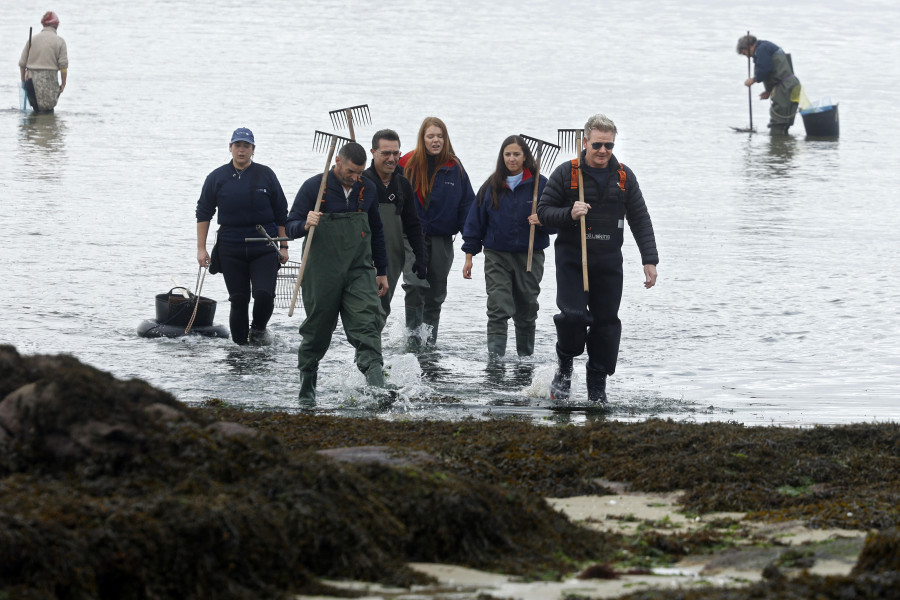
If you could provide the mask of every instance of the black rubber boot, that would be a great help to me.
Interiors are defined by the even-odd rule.
[[[274,339],[267,329],[256,329],[251,326],[248,338],[249,345],[258,346],[265,346],[272,345]]]
[[[567,400],[570,394],[571,380],[573,368],[573,358],[558,355],[558,364],[556,372],[550,386],[550,393],[551,399],[558,400]]]
[[[516,341],[516,347],[518,356],[532,356],[534,352],[535,338],[535,325],[523,327],[515,327]]]
[[[308,372],[300,371],[301,385],[299,395],[299,401],[304,404],[315,404],[316,396],[316,391],[317,371]]]
[[[507,342],[507,338],[504,336],[489,335],[487,338],[488,359],[496,359],[504,356],[505,354]]]
[[[607,402],[606,383],[606,373],[601,371],[590,369],[587,369],[586,380],[588,395],[588,400],[593,403],[605,404]]]

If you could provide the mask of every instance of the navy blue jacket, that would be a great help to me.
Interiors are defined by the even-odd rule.
[[[773,55],[782,49],[778,46],[771,42],[763,40],[758,40],[756,44],[753,56],[754,62],[754,81],[761,83],[765,82],[773,73],[774,66]]]
[[[196,209],[197,222],[210,221],[219,209],[217,220],[219,227],[217,241],[232,243],[243,243],[246,237],[261,237],[256,230],[256,224],[264,225],[268,234],[273,237],[278,236],[277,226],[285,225],[287,218],[287,201],[280,183],[271,168],[257,163],[252,163],[239,175],[230,161],[210,173],[205,180]]]
[[[344,189],[332,169],[328,173],[323,199],[319,210],[324,213],[363,212],[367,214],[371,235],[372,256],[377,275],[386,275],[387,259],[383,227],[380,216],[378,195],[373,184],[362,176],[352,187],[349,196],[345,196]],[[305,181],[299,189],[287,218],[286,231],[288,237],[297,239],[305,236],[308,232],[304,229],[309,211],[314,210],[321,181],[322,175],[318,174]]]
[[[509,252],[527,252],[530,233],[528,218],[531,214],[534,189],[534,179],[530,171],[525,170],[522,181],[511,191],[507,185],[498,197],[498,209],[494,210],[490,187],[483,186],[476,201],[471,206],[463,231],[463,252],[474,255],[481,251],[482,247],[496,251]],[[549,246],[549,235],[556,232],[553,229],[540,226],[535,228],[534,250],[543,250]],[[548,180],[541,174],[539,184],[538,198],[542,192]]]
[[[416,192],[415,203],[424,235],[451,236],[463,230],[470,207],[474,201],[475,195],[468,176],[458,161],[452,160],[437,168],[431,193],[428,199],[423,198]],[[399,164],[405,167],[412,154],[412,151],[401,158]]]

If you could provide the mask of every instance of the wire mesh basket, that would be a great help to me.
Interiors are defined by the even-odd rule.
[[[294,288],[298,277],[301,263],[289,260],[280,267],[277,273],[276,280],[275,306],[278,308],[289,308],[292,300]],[[303,304],[298,292],[298,306]]]

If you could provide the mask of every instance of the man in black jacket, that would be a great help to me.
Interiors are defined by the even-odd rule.
[[[588,119],[584,129],[581,171],[584,188],[584,201],[579,201],[577,158],[554,169],[539,201],[538,217],[545,226],[558,228],[555,251],[558,314],[554,316],[557,332],[558,367],[551,385],[551,398],[564,400],[569,397],[574,356],[582,355],[586,346],[588,354],[586,378],[589,402],[607,402],[606,377],[615,372],[621,332],[621,322],[618,317],[623,285],[622,254],[624,223],[626,218],[641,253],[646,288],[654,287],[656,281],[658,257],[652,223],[634,173],[612,155],[617,129],[608,116],[597,114]],[[583,291],[580,218],[585,216],[589,292]]]
[[[422,231],[415,205],[412,187],[409,181],[398,166],[400,155],[400,140],[398,134],[390,129],[383,129],[376,132],[373,137],[371,151],[373,159],[371,165],[363,173],[373,184],[378,193],[379,206],[388,258],[387,274],[389,287],[386,294],[381,297],[381,302],[385,315],[385,321],[391,310],[391,301],[398,281],[406,263],[407,245],[414,258],[410,267],[418,278],[425,279],[427,272],[427,260],[423,243]]]

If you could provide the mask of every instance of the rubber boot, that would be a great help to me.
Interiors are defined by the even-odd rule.
[[[551,399],[558,400],[567,400],[570,394],[571,380],[573,368],[573,358],[563,356],[558,354],[558,364],[557,369],[550,386],[550,393]]]
[[[516,326],[515,330],[516,338],[516,348],[518,356],[522,357],[527,356],[532,356],[534,352],[535,334],[535,325],[522,327]]]
[[[304,404],[315,404],[316,396],[316,391],[317,371],[307,372],[301,371],[300,373],[301,385],[299,393],[299,401]]]
[[[608,401],[606,390],[606,380],[607,376],[605,372],[600,371],[588,368],[586,374],[586,380],[589,402],[604,404]]]
[[[382,365],[378,364],[370,367],[365,374],[366,380],[366,384],[369,389],[369,393],[377,400],[379,408],[385,409],[389,407],[398,396],[396,391],[396,387],[385,382],[384,374]]]
[[[248,338],[249,344],[253,346],[267,346],[273,344],[273,338],[267,329],[256,329],[251,326]]]
[[[489,360],[504,357],[507,343],[507,338],[504,336],[490,335],[487,338],[487,342],[488,356]]]
[[[385,388],[385,382],[383,370],[381,365],[373,365],[365,372],[366,385],[373,388]]]
[[[428,337],[425,342],[425,350],[433,350],[436,346],[436,341],[438,333],[439,319],[431,323],[426,322],[425,325],[428,325],[431,329],[429,333]]]

